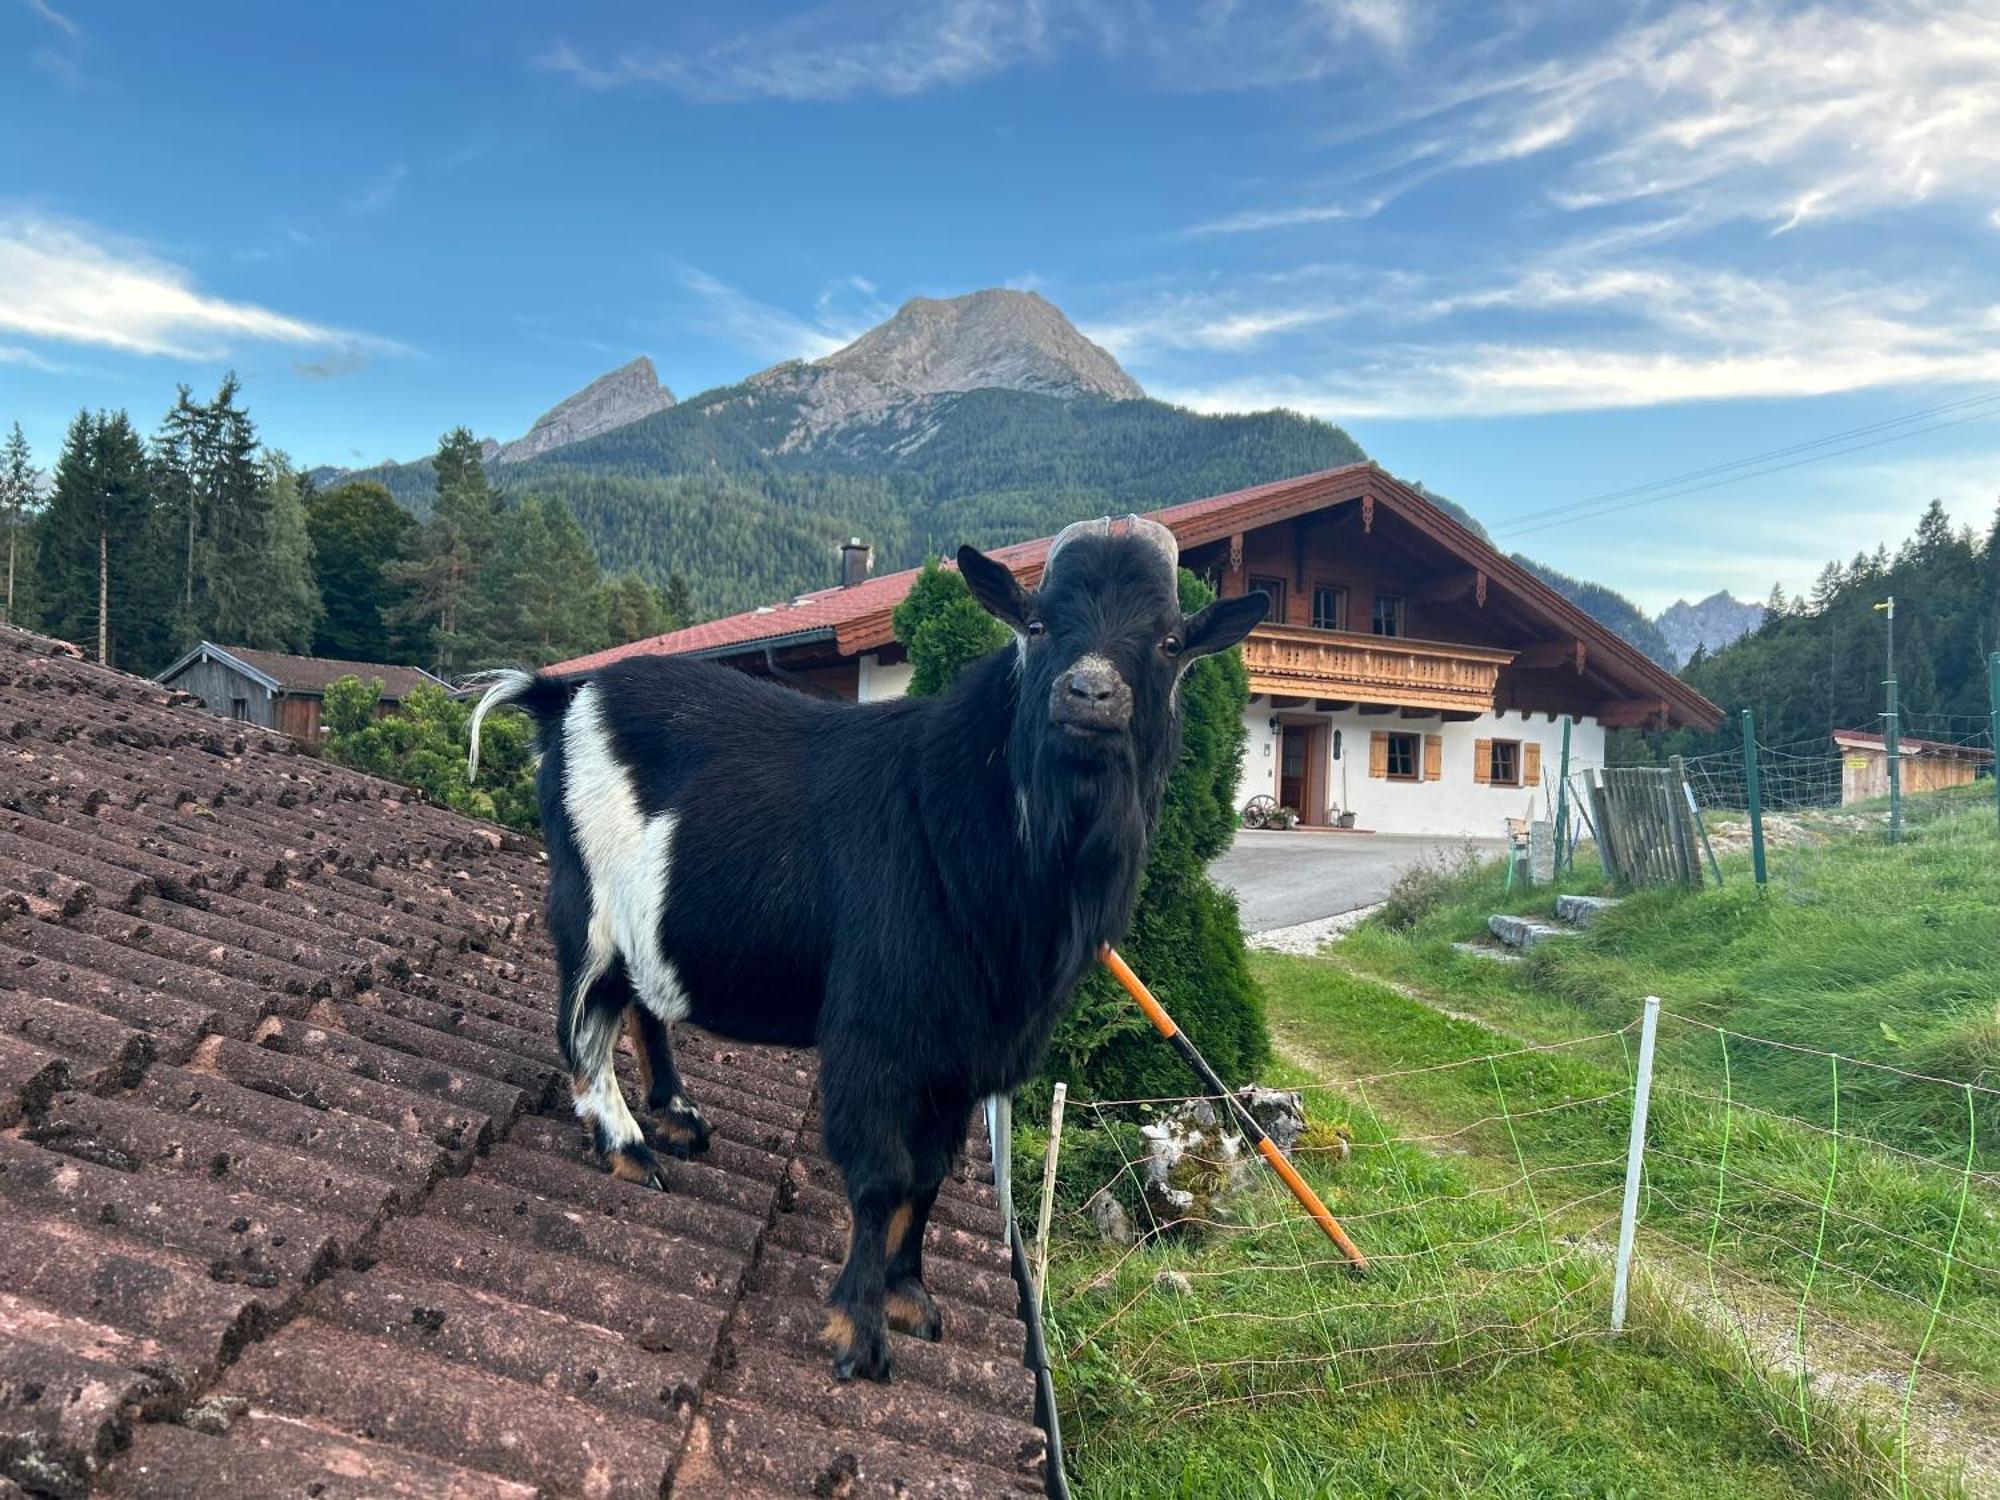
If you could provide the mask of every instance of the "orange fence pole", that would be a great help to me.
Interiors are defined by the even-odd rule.
[[[1356,1271],[1367,1270],[1367,1260],[1323,1203],[1233,1092],[1227,1088],[1181,1029],[1116,950],[1105,946],[1100,958],[1163,1037],[1167,1039],[1212,1093],[1226,1100],[1244,1134]]]

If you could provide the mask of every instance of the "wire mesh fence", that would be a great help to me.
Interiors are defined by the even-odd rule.
[[[1641,1028],[1632,1025],[1571,1041],[1305,1085],[1293,1160],[1365,1251],[1371,1269],[1360,1277],[1222,1126],[1216,1099],[1071,1100],[1054,1182],[1052,1248],[1044,1290],[1051,1351],[1073,1451],[1129,1428],[1302,1399],[1354,1400],[1398,1383],[1465,1380],[1612,1335],[1610,1311]],[[1736,1372],[1802,1452],[1862,1452],[1877,1489],[1912,1494],[1926,1476],[1962,1461],[2000,1479],[2000,1091],[1756,1038],[1666,1010],[1636,1198],[1633,1329]],[[1884,1091],[1931,1096],[1937,1118],[1957,1121],[1919,1150],[1873,1131],[1870,1115]],[[1809,1108],[1792,1105],[1801,1068],[1823,1077]]]

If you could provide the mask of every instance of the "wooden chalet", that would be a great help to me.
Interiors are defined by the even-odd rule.
[[[156,681],[196,696],[210,712],[272,728],[310,744],[319,742],[321,703],[327,686],[348,676],[381,684],[378,716],[394,713],[409,692],[424,684],[450,691],[450,684],[418,667],[310,657],[202,641],[156,676]]]
[[[1273,596],[1272,614],[1242,646],[1252,690],[1240,801],[1265,793],[1319,827],[1351,819],[1361,828],[1425,834],[1497,835],[1508,818],[1535,814],[1560,744],[1559,716],[1572,717],[1572,765],[1602,764],[1605,730],[1617,727],[1717,726],[1721,710],[1419,493],[1372,464],[1359,464],[1154,511],[1179,539],[1183,563],[1228,596],[1259,588]],[[890,621],[915,571],[871,577],[851,542],[843,554],[843,585],[563,663],[557,670],[584,670],[639,652],[711,658],[818,693],[865,701],[900,695],[910,671]],[[1048,537],[994,550],[1030,588],[1039,580]]]

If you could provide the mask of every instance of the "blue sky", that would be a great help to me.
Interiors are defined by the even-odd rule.
[[[204,388],[234,366],[267,439],[311,463],[416,456],[454,423],[505,438],[601,370],[643,351],[681,395],[837,346],[908,298],[1006,284],[1041,290],[1158,396],[1210,411],[1286,405],[1340,422],[1389,467],[1468,503],[1505,541],[1660,607],[1680,594],[1804,588],[1825,558],[1902,537],[1932,494],[1983,530],[2000,493],[2000,418],[1976,403],[1852,438],[1875,446],[1648,505],[1512,531],[1510,518],[2000,391],[2000,18],[1991,5],[1431,5],[1414,0],[1222,0],[1186,7],[1127,0],[913,0],[804,7],[765,5],[162,7],[0,0],[0,424],[17,417],[45,458],[78,406],[124,406],[149,430],[182,379]]]

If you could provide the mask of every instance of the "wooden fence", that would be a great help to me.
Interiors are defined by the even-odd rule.
[[[1598,850],[1606,875],[1631,886],[1675,884],[1698,888],[1703,882],[1703,856],[1707,842],[1678,757],[1669,768],[1607,768],[1589,773],[1587,787]],[[1707,857],[1717,883],[1721,880],[1711,849]]]

